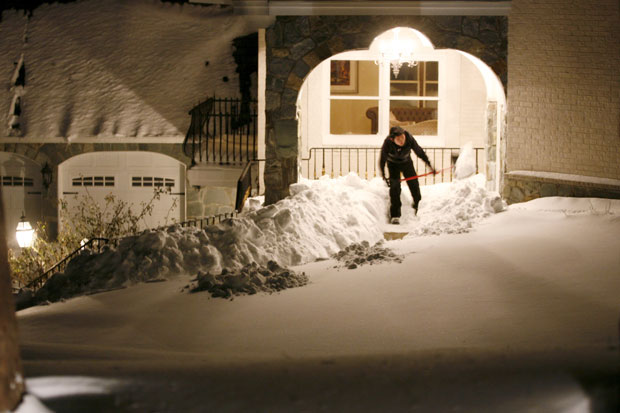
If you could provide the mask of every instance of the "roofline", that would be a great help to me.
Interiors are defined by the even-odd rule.
[[[280,0],[190,0],[191,3],[208,4],[217,4],[231,6],[234,14],[240,15],[271,16],[353,15],[455,15],[462,16],[466,15],[485,16],[508,16],[511,8],[511,1],[423,1],[382,1],[378,0],[360,1],[323,1],[301,0],[290,1]]]

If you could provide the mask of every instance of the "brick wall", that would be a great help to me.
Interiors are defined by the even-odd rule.
[[[506,167],[508,171],[522,170],[555,172],[616,179],[620,178],[620,3],[616,0],[513,0],[509,19],[508,42],[508,115]]]

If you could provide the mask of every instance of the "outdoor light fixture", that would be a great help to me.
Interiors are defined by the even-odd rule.
[[[393,35],[392,39],[380,41],[379,46],[380,57],[381,61],[390,61],[391,70],[397,78],[402,64],[406,64],[410,67],[417,65],[418,63],[414,58],[413,52],[414,48],[413,42],[409,39],[403,38],[405,39],[399,38],[399,28],[395,28],[393,31]],[[377,60],[375,63],[380,64]]]
[[[22,211],[22,215],[16,229],[16,237],[18,244],[21,248],[28,248],[32,246],[34,239],[35,232],[26,218]]]
[[[51,168],[48,163],[47,161],[41,170],[42,178],[42,183],[46,190],[48,189],[52,182],[53,174],[53,172]]]

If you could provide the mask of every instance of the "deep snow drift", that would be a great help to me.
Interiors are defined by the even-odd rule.
[[[353,244],[366,242],[372,245],[382,240],[387,220],[389,198],[388,189],[380,178],[364,181],[353,172],[346,176],[333,179],[305,180],[291,186],[291,196],[273,205],[256,208],[257,201],[249,202],[247,211],[235,218],[204,229],[173,227],[166,230],[146,231],[139,235],[123,239],[116,249],[109,249],[101,254],[92,254],[86,251],[70,263],[64,273],[55,274],[37,294],[37,299],[54,301],[83,293],[121,287],[137,282],[153,280],[181,273],[200,274],[211,277],[237,275],[246,266],[253,263],[265,268],[271,260],[284,267],[325,259]],[[417,218],[410,208],[403,208],[402,224],[399,228],[412,236],[466,232],[482,219],[505,208],[498,194],[484,189],[484,176],[478,175],[463,180],[422,187],[423,200]],[[404,205],[412,205],[411,195],[404,184],[401,196]],[[251,277],[246,276],[246,282],[234,281],[240,290],[246,287]],[[301,278],[295,285],[303,285]]]

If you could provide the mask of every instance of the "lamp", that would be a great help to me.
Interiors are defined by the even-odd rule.
[[[414,58],[413,52],[414,48],[413,42],[409,39],[400,39],[399,34],[400,28],[396,28],[392,31],[393,35],[392,39],[386,40],[381,40],[379,44],[380,59],[383,61],[390,61],[391,70],[397,78],[402,64],[406,64],[410,67],[417,65],[418,63]],[[377,64],[380,62],[374,62]]]
[[[48,189],[52,182],[53,176],[53,172],[51,168],[48,163],[47,161],[41,170],[42,178],[42,183],[46,190]]]
[[[22,248],[28,248],[32,246],[34,239],[35,232],[27,219],[22,211],[22,215],[16,229],[16,237],[18,244]]]

